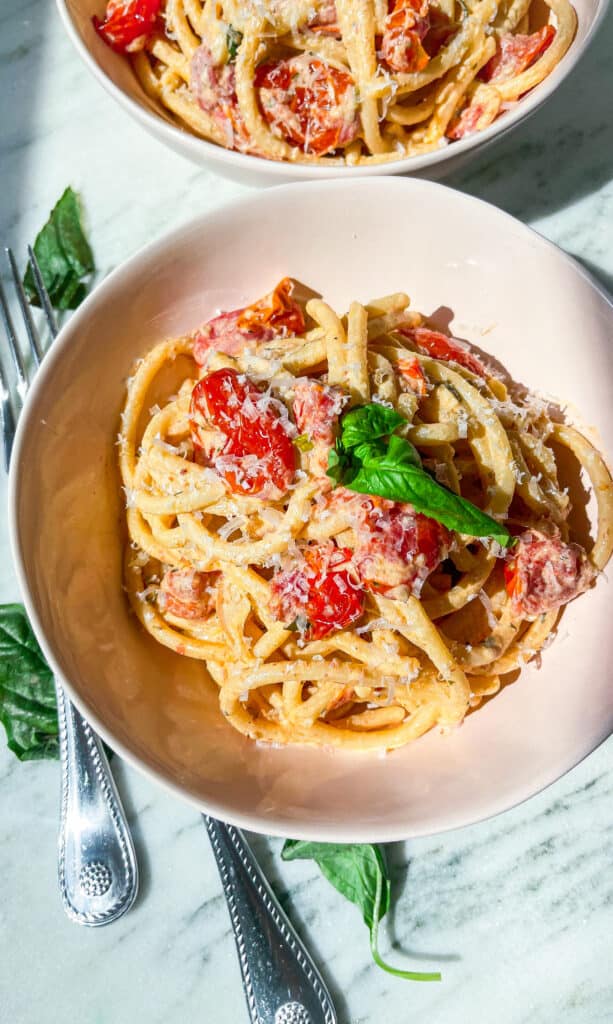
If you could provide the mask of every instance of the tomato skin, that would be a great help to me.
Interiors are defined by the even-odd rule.
[[[362,615],[364,604],[364,594],[356,579],[351,563],[352,553],[350,548],[339,548],[332,542],[317,546],[308,546],[302,550],[304,563],[287,569],[274,577],[271,584],[274,614],[289,625],[298,616],[304,616],[308,623],[303,635],[306,640],[321,640],[336,630],[344,629]]]
[[[479,359],[455,340],[437,331],[422,327],[412,328],[401,328],[397,330],[412,341],[418,348],[434,358],[443,361],[452,361],[465,368],[476,375],[486,378],[488,374],[486,369]]]
[[[478,103],[470,103],[456,116],[452,120],[446,131],[446,137],[454,141],[458,141],[483,128],[486,125],[479,125],[486,112],[484,106]]]
[[[563,542],[557,530],[550,535],[531,529],[520,536],[517,543],[508,555],[504,568],[505,588],[510,599],[513,613],[519,617],[535,618],[564,605],[586,590],[594,579],[595,571],[591,565],[584,550],[577,544]]]
[[[354,561],[359,575],[366,588],[382,593],[400,586],[408,586],[418,593],[424,581],[446,556],[451,542],[451,533],[440,523],[420,513],[416,513],[410,505],[370,496],[357,500],[356,548],[354,554]]]
[[[166,571],[161,581],[159,600],[161,610],[185,619],[202,619],[208,617],[214,609],[214,598],[211,592],[211,588],[218,577],[217,573],[202,572],[190,569],[171,569]]]
[[[340,35],[336,6],[334,0],[326,0],[318,5],[315,15],[308,23],[308,27],[312,32],[330,35]]]
[[[253,144],[241,115],[235,86],[236,81],[235,64],[231,62],[219,63],[206,43],[202,43],[196,50],[192,58],[190,72],[190,90],[200,106],[217,124],[224,134],[223,144],[226,148],[256,155],[261,155]]]
[[[429,29],[428,0],[395,0],[385,21],[380,51],[381,58],[391,71],[403,73],[409,73],[422,70],[429,63],[430,57],[421,44]]]
[[[119,53],[133,52],[143,47],[146,39],[154,30],[161,6],[161,0],[113,0],[109,0],[104,19],[100,20],[96,15],[92,19],[95,30],[112,49]],[[142,39],[142,45],[135,44]]]
[[[432,7],[428,13],[428,19],[429,25],[427,35],[425,39],[428,54],[431,60],[436,56],[444,46],[448,44],[457,31],[459,26],[454,20],[437,7]]]
[[[306,53],[269,64],[260,65],[256,71],[254,83],[259,92],[260,108],[265,119],[285,140],[308,154],[321,156],[353,141],[358,131],[357,108],[354,81],[348,73]]]
[[[519,577],[516,558],[512,557],[503,565],[503,572],[505,583],[505,588],[509,597],[513,598],[519,587]]]
[[[427,381],[418,360],[407,355],[398,360],[397,365],[398,370],[401,376],[411,390],[420,397],[424,397],[427,393]]]
[[[320,441],[329,446],[334,445],[340,414],[348,397],[338,388],[329,386],[308,378],[300,378],[296,383],[294,390],[293,415],[300,434],[306,434],[311,441]]]
[[[515,77],[527,69],[549,47],[555,36],[557,30],[551,25],[546,25],[534,33],[527,35],[521,35],[505,34],[500,37],[498,50],[481,70],[479,77],[483,80],[489,82],[501,82]]]
[[[247,344],[258,344],[280,337],[303,334],[306,328],[304,314],[300,305],[292,298],[293,284],[289,278],[283,278],[272,291],[249,306],[223,313],[204,324],[194,335],[194,358],[199,365],[205,365],[209,350],[214,350],[233,355],[238,354]]]
[[[285,493],[294,476],[296,455],[290,434],[291,425],[282,419],[278,411],[266,403],[264,395],[248,378],[231,368],[222,368],[203,377],[193,389],[190,410],[190,421],[194,446],[202,452],[205,446],[200,443],[199,430],[201,426],[214,426],[227,437],[222,449],[210,456],[211,463],[235,493],[265,496],[272,488],[281,493]]]

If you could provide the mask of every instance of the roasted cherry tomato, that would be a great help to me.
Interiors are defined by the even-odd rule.
[[[263,115],[274,132],[305,153],[320,156],[354,140],[358,130],[356,91],[353,80],[347,72],[307,54],[302,54],[273,63],[260,65],[256,71],[255,82]]]
[[[258,155],[241,116],[235,86],[235,65],[232,61],[224,62],[217,61],[209,47],[204,42],[194,53],[191,63],[190,88],[197,101],[204,111],[211,116],[223,133],[223,143],[227,148]]]
[[[210,463],[236,493],[266,495],[272,491],[286,493],[295,471],[295,450],[291,437],[292,427],[287,416],[283,416],[274,401],[245,376],[230,368],[223,368],[208,374],[200,380],[193,390],[190,411],[190,420],[194,444],[201,450],[207,446],[201,443],[198,430],[215,427],[227,438],[222,448],[208,456]]]
[[[383,35],[381,39],[380,54],[383,61],[393,72],[408,73],[422,70],[428,63],[430,59],[429,55],[422,46],[422,41],[429,30],[428,0],[395,0],[390,6],[390,10],[385,20]]]
[[[356,501],[356,542],[354,561],[359,575],[367,589],[384,592],[401,585],[408,586],[418,594],[424,581],[447,555],[451,539],[449,531],[437,521],[414,511],[410,505],[390,501],[371,496]]]
[[[363,611],[364,594],[351,563],[352,551],[347,548],[338,548],[332,541],[320,546],[306,546],[301,553],[303,558],[298,565],[291,565],[273,578],[271,586],[274,612],[280,620],[288,625],[296,623],[306,639],[313,640],[322,639],[332,632],[346,627],[359,618]]]
[[[511,601],[512,611],[518,616],[532,618],[555,609],[567,603],[587,589],[596,573],[591,565],[583,548],[576,544],[563,542],[557,532],[550,537],[534,529],[520,536],[517,543],[511,550],[504,568],[506,589]]]
[[[328,35],[340,35],[336,6],[334,0],[323,0],[317,7],[314,17],[308,23],[308,28],[313,32]]]
[[[271,292],[248,307],[221,314],[209,321],[194,334],[194,359],[201,365],[205,364],[208,351],[212,349],[230,354],[237,354],[248,344],[256,344],[268,341],[275,337],[282,337],[301,334],[305,331],[305,322],[302,308],[292,297],[293,284],[289,278],[284,278]]]
[[[214,609],[214,600],[212,589],[216,581],[218,574],[198,571],[190,569],[171,569],[166,572],[161,580],[159,602],[161,609],[181,618],[188,619],[198,619],[207,618]]]
[[[424,45],[431,60],[438,55],[441,49],[448,44],[461,27],[461,23],[449,17],[447,14],[437,7],[433,7],[429,9],[428,16],[429,26],[427,34],[424,40]]]
[[[452,140],[457,141],[485,128],[493,121],[496,115],[494,110],[488,111],[484,104],[477,102],[473,102],[466,105],[451,121],[446,132],[446,137]]]
[[[96,15],[91,19],[97,32],[111,48],[120,53],[135,52],[144,46],[147,38],[154,30],[161,6],[161,0],[109,0],[103,22]]]
[[[294,388],[293,414],[299,433],[307,435],[310,440],[323,442],[330,447],[334,442],[340,414],[348,397],[338,388],[329,386],[308,378],[299,378]]]
[[[397,367],[401,377],[411,391],[412,391],[420,397],[427,395],[427,381],[422,369],[417,359],[408,355],[398,360]]]
[[[501,82],[515,77],[524,71],[548,48],[556,34],[556,29],[551,25],[547,25],[529,35],[519,35],[505,34],[500,37],[498,49],[494,55],[481,70],[479,77],[486,81],[493,82]]]
[[[418,327],[416,328],[398,328],[399,332],[414,342],[419,349],[436,359],[455,362],[459,365],[464,367],[473,373],[482,377],[487,377],[487,372],[480,360],[456,340],[436,331],[426,328]]]

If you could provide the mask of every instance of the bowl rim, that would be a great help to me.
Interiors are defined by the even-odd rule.
[[[513,808],[541,792],[573,769],[608,738],[608,734],[574,753],[564,770],[545,768],[527,784],[520,787],[511,802],[504,796],[477,810],[473,816],[446,814],[446,823],[438,828],[413,826],[408,829],[397,823],[390,826],[324,826],[324,830],[309,823],[289,827],[285,821],[227,809],[222,800],[207,797],[203,799],[189,792],[158,769],[146,764],[119,740],[73,688],[72,682],[62,674],[54,652],[54,641],[46,634],[29,585],[18,517],[19,496],[25,469],[22,458],[22,447],[38,403],[38,394],[46,388],[46,379],[56,362],[61,360],[79,330],[79,324],[106,302],[118,281],[142,262],[165,254],[188,233],[196,230],[204,235],[210,222],[229,213],[239,216],[241,209],[259,202],[258,191],[224,203],[181,224],[144,245],[111,271],[86,298],[62,328],[48,350],[28,392],[17,426],[8,480],[8,520],[10,545],[17,579],[25,608],[35,635],[54,675],[60,680],[70,699],[100,737],[132,767],[176,797],[188,802],[201,813],[207,813],[239,827],[273,836],[339,842],[393,842],[436,835],[485,821]],[[442,184],[420,179],[385,176],[353,183],[351,188],[366,191],[391,188],[408,194],[420,191],[451,194],[459,203],[487,208],[488,214],[508,224],[535,247],[567,266],[604,300],[613,320],[613,298],[593,275],[565,251],[507,212],[484,200]],[[300,182],[280,185],[267,190],[266,198],[295,193],[298,198],[307,189],[334,192],[347,190],[347,182],[327,180],[310,186]]]
[[[536,111],[556,90],[568,76],[591,44],[609,6],[609,0],[598,0],[593,22],[578,47],[575,38],[566,53],[548,77],[487,128],[458,141],[423,154],[403,158],[387,163],[347,167],[310,165],[299,162],[277,161],[229,150],[186,130],[148,109],[116,85],[94,57],[90,49],[82,39],[69,8],[69,0],[56,0],[56,5],[68,36],[85,64],[107,92],[150,134],[160,137],[164,144],[197,163],[205,159],[242,173],[298,180],[318,180],[334,178],[354,178],[418,173],[445,163],[449,159],[462,156],[496,141]]]

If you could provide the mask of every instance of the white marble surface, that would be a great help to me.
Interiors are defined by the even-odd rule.
[[[297,927],[307,939],[337,1000],[340,1024],[400,1024],[420,1018],[434,1024],[496,1021],[500,1024],[602,1024],[613,1020],[612,939],[613,746],[610,741],[545,793],[489,822],[442,836],[388,848],[394,879],[395,909],[382,933],[382,947],[393,959],[442,965],[442,985],[416,985],[389,978],[371,965],[366,935],[356,910],[342,901],[309,863],[281,864],[278,841],[254,838],[255,849]],[[247,1019],[227,913],[201,823],[195,813],[116,762],[115,770],[134,830],[143,877],[139,903],[125,919],[105,930],[82,930],[68,923],[61,910],[55,885],[58,772],[56,764],[18,764],[0,741],[0,1021],[12,1024],[54,1024],[75,1019],[81,1024],[239,1024]],[[102,274],[166,228],[244,192],[243,188],[190,166],[147,138],[87,75],[64,36],[51,0],[2,0],[0,7],[0,239],[22,253],[68,182],[83,194],[99,268]],[[610,97],[613,18],[609,15],[589,53],[554,100],[450,182],[509,210],[579,257],[610,289],[613,278],[613,128]],[[16,598],[4,526],[0,533],[0,600]]]

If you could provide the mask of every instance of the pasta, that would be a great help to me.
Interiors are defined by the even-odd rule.
[[[482,130],[551,73],[569,48],[576,30],[576,14],[568,0],[545,0],[549,19],[545,25],[537,0],[245,0],[109,0],[104,21],[93,19],[99,34],[115,49],[128,55],[145,92],[184,128],[223,147],[274,160],[329,166],[383,163],[427,152]]]
[[[220,710],[232,726],[253,739],[276,744],[309,744],[353,750],[391,750],[435,727],[452,728],[551,641],[562,606],[592,585],[613,550],[613,485],[602,456],[577,429],[553,417],[547,402],[521,389],[468,345],[429,327],[400,292],[337,312],[320,298],[301,299],[299,286],[285,278],[270,294],[247,307],[216,316],[187,337],[162,341],[139,362],[129,383],[119,436],[119,460],[127,507],[126,590],[139,622],[158,642],[187,657],[202,660],[219,689]],[[569,533],[570,497],[557,476],[559,448],[570,449],[589,479],[598,507],[597,535],[588,553]],[[173,395],[163,382],[174,372]]]

